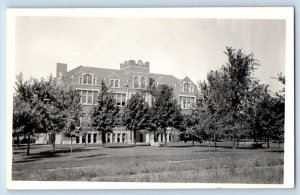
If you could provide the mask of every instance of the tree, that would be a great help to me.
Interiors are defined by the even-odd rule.
[[[148,103],[146,102],[141,94],[137,93],[138,94],[134,94],[128,102],[125,108],[124,109],[123,117],[122,118],[124,127],[125,125],[127,129],[133,131],[134,135],[134,143],[136,146],[136,136],[138,131],[148,128],[148,125],[150,117],[150,109]]]
[[[155,100],[155,101],[152,108],[153,110],[154,115],[152,116],[153,120],[154,121],[157,128],[161,128],[163,130],[165,139],[165,146],[167,143],[166,129],[169,127],[179,128],[182,120],[181,110],[175,98],[174,99],[173,89],[167,85],[163,84],[157,88],[157,91],[154,96]]]
[[[65,127],[65,132],[64,132],[66,137],[70,137],[71,141],[71,157],[72,155],[72,151],[73,137],[77,137],[82,129],[80,126],[80,121],[79,121],[82,108],[81,107],[80,100],[80,96],[79,92],[70,88],[66,91],[66,99],[67,97],[65,104],[67,108],[67,123]]]
[[[30,81],[23,81],[23,76],[21,74],[16,77],[14,102],[13,105],[13,129],[19,130],[24,136],[27,136],[27,155],[31,154],[30,153],[30,146],[31,136],[39,132],[45,131],[44,130],[41,125],[42,120],[41,115],[44,110],[43,104],[39,100],[37,94],[35,94],[35,89],[40,84],[35,80],[31,79]]]
[[[226,54],[228,58],[228,62],[222,66],[221,70],[222,74],[222,80],[221,89],[226,92],[222,94],[222,99],[224,102],[222,110],[224,111],[225,115],[222,116],[224,126],[227,129],[233,140],[233,148],[237,147],[236,146],[236,139],[237,135],[241,133],[241,129],[244,129],[244,125],[245,116],[244,109],[246,105],[247,99],[247,94],[249,94],[250,87],[253,80],[253,73],[257,65],[259,65],[257,60],[254,58],[253,54],[244,54],[241,49],[237,50],[230,47],[226,47]]]
[[[44,107],[44,111],[41,116],[42,118],[41,123],[43,127],[51,136],[51,140],[53,148],[53,151],[55,151],[56,138],[56,134],[61,132],[65,129],[67,122],[67,118],[69,106],[68,104],[69,98],[65,89],[64,86],[57,85],[55,79],[50,75],[48,80],[41,79],[39,88],[36,88],[35,90],[41,102],[43,102]]]
[[[106,133],[108,132],[112,132],[112,128],[116,126],[117,124],[115,120],[118,115],[119,111],[119,107],[116,105],[115,101],[112,96],[108,93],[107,88],[104,82],[105,81],[102,81],[101,90],[99,94],[98,95],[97,104],[92,108],[91,112],[92,124],[96,129],[97,130],[102,133],[102,142],[104,146],[106,142]]]

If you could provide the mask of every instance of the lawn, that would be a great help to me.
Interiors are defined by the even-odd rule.
[[[283,149],[271,144],[272,148],[254,149],[248,148],[249,146],[241,144],[241,148],[233,150],[228,147],[228,144],[218,144],[218,148],[208,147],[207,144],[202,145],[196,144],[195,147],[191,147],[191,143],[182,143],[178,144],[172,144],[168,147],[145,146],[127,147],[117,147],[117,145],[107,145],[106,149],[99,145],[73,145],[73,156],[70,155],[70,145],[57,145],[56,152],[50,152],[52,148],[48,145],[33,145],[30,156],[26,156],[26,146],[15,148],[12,171],[13,180],[57,181],[93,181],[136,182],[186,182],[209,183],[245,183],[252,184],[256,183],[279,184],[283,183]]]

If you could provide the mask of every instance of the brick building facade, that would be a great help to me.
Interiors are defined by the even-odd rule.
[[[108,69],[84,66],[80,66],[69,71],[68,72],[67,64],[57,63],[56,78],[58,83],[64,83],[71,86],[81,94],[82,116],[80,119],[80,126],[85,129],[85,134],[80,135],[72,142],[75,144],[81,144],[86,142],[87,144],[102,143],[101,134],[93,129],[89,115],[91,109],[96,102],[98,93],[101,87],[101,82],[104,81],[109,88],[108,92],[111,93],[116,100],[116,104],[122,108],[130,97],[139,90],[148,88],[152,86],[157,86],[161,84],[166,84],[170,86],[174,89],[174,95],[181,107],[183,113],[188,113],[191,111],[191,107],[196,103],[197,86],[188,76],[183,79],[179,79],[172,75],[150,73],[150,62],[143,63],[141,59],[137,62],[133,60],[130,60],[120,64],[120,69]],[[107,143],[133,143],[133,133],[123,127],[117,127],[113,129],[113,133],[107,134],[106,139]],[[137,142],[147,143],[164,142],[164,136],[162,136],[162,132],[157,131],[156,135],[142,130],[137,136]],[[178,140],[179,133],[176,129],[168,128],[167,131],[167,142]],[[56,143],[59,144],[70,143],[70,139],[60,134],[56,134]],[[49,143],[49,135],[40,135],[36,142],[42,144]],[[150,94],[146,94],[145,99],[151,107],[152,98]]]

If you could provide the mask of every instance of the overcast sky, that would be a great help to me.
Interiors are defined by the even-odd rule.
[[[259,60],[261,65],[255,74],[264,84],[270,84],[273,91],[283,88],[281,84],[271,78],[284,71],[285,61],[285,20],[239,20],[209,19],[162,19],[140,18],[94,18],[48,17],[18,17],[16,21],[16,61],[15,74],[22,72],[25,78],[34,77],[34,78],[47,77],[51,73],[55,76],[56,62],[68,63],[68,71],[80,65],[97,67],[118,69],[121,62],[132,59],[150,61],[150,72],[166,74],[171,74],[179,78],[189,77],[195,82],[205,79],[208,71],[218,69],[221,65],[226,63],[225,47],[230,46],[237,48],[242,48],[244,52],[249,53],[253,52],[255,58]]]

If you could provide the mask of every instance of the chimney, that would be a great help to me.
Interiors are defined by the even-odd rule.
[[[56,79],[58,79],[60,77],[64,77],[67,73],[67,64],[61,63],[57,63],[56,70]]]

